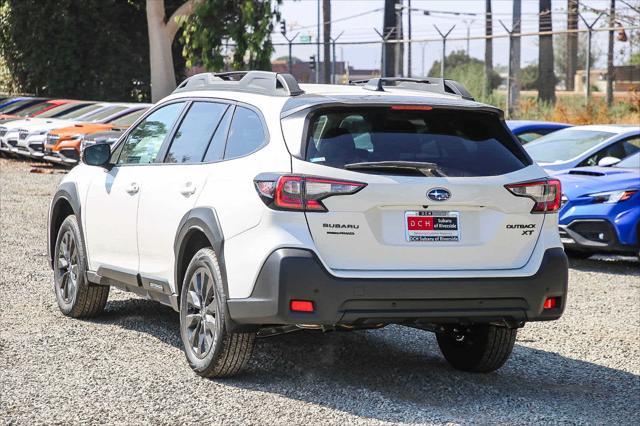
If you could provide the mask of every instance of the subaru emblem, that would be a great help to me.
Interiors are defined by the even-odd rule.
[[[430,200],[437,201],[444,201],[448,200],[451,196],[451,194],[447,189],[441,188],[436,188],[432,189],[427,192],[427,196]]]

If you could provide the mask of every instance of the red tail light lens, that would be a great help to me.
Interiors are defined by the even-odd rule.
[[[554,309],[560,306],[560,298],[558,297],[552,297],[546,299],[542,308],[546,310],[550,309]]]
[[[504,186],[515,196],[531,198],[535,203],[531,213],[548,213],[557,212],[561,206],[561,184],[559,180],[553,179],[545,180],[512,184]]]
[[[336,180],[324,178],[290,175],[276,175],[272,176],[257,176],[254,182],[257,190],[261,198],[269,207],[280,210],[316,211],[321,212],[328,211],[321,201],[332,196],[354,194],[366,186],[366,183]]]

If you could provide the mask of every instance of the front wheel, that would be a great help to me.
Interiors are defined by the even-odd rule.
[[[225,294],[218,262],[215,252],[208,247],[198,251],[192,259],[187,269],[181,291],[180,310],[180,329],[186,357],[192,369],[199,375],[205,377],[228,377],[238,374],[249,360],[255,341],[256,333],[233,333],[227,330],[226,318],[228,318]]]
[[[63,221],[58,232],[54,250],[54,287],[57,302],[62,313],[71,317],[92,317],[101,313],[106,305],[110,287],[89,283],[86,277],[87,265],[87,260],[83,244],[82,236],[76,216],[71,214]]]
[[[461,327],[450,332],[437,333],[437,340],[441,351],[446,360],[456,369],[469,372],[487,373],[499,369],[508,359],[512,351],[516,339],[517,329],[484,324],[468,327]]]

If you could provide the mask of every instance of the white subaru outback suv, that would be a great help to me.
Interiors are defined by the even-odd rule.
[[[180,331],[188,362],[199,375],[211,377],[237,374],[249,360],[256,336],[301,329],[358,330],[398,324],[435,332],[443,355],[454,368],[474,372],[490,372],[502,366],[511,353],[518,329],[529,321],[556,320],[563,314],[567,295],[567,262],[557,230],[560,184],[535,165],[505,125],[500,110],[472,101],[467,91],[453,80],[375,79],[350,85],[299,85],[291,75],[254,71],[192,76],[140,118],[111,148],[106,144],[91,145],[83,151],[83,162],[63,179],[50,205],[48,243],[57,301],[63,313],[72,317],[95,316],[104,309],[111,285],[170,306],[180,313]]]

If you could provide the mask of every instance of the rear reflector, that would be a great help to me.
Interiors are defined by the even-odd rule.
[[[312,301],[298,300],[291,300],[290,303],[290,310],[294,312],[306,312],[310,313],[314,312],[314,305]]]
[[[555,179],[544,180],[511,184],[505,186],[513,195],[520,197],[526,197],[532,199],[535,203],[530,213],[548,213],[557,212],[561,206],[561,184],[559,180]]]
[[[559,305],[559,297],[550,297],[552,298],[547,298],[544,303],[543,308],[546,310],[557,308]]]
[[[267,180],[260,175],[254,180],[255,186],[261,198],[269,207],[279,210],[292,210],[326,212],[327,210],[322,201],[327,198],[333,196],[354,194],[366,186],[365,183],[337,180],[325,178],[290,175],[278,175],[271,177]]]

